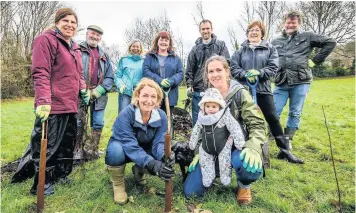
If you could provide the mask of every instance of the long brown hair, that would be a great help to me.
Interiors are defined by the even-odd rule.
[[[159,47],[158,46],[158,40],[161,38],[167,38],[169,40],[169,44],[168,51],[172,51],[174,50],[173,46],[173,42],[172,37],[171,37],[169,32],[165,31],[162,31],[158,33],[158,34],[152,42],[152,46],[150,50],[147,52],[151,53],[155,51],[158,52]]]

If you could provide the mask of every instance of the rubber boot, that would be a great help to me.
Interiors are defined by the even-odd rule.
[[[291,139],[295,133],[296,129],[292,129],[286,128],[285,131],[285,135],[283,140],[284,140],[283,144],[287,144],[286,140],[287,142],[288,140],[289,148],[289,149],[284,149],[280,148],[280,151],[277,156],[278,159],[285,159],[291,163],[304,164],[304,162],[303,160],[298,158],[292,154],[290,150]],[[277,136],[276,138],[276,143],[277,141]]]
[[[251,203],[252,202],[252,198],[250,188],[244,188],[238,187],[237,192],[237,202],[241,205],[246,205]]]
[[[143,186],[147,184],[146,178],[145,176],[146,170],[140,167],[135,164],[132,168],[132,172],[134,176],[135,182],[139,185]]]
[[[289,139],[290,149],[292,149],[292,143],[293,137],[297,129],[295,128],[286,128],[284,129],[284,133]]]
[[[124,183],[125,168],[126,164],[125,164],[121,166],[109,166],[107,167],[111,182],[112,182],[114,195],[114,201],[119,204],[122,205],[122,204],[126,204],[128,200],[128,198],[127,194],[125,190],[125,181]]]
[[[92,144],[88,144],[87,149],[84,151],[88,152],[86,154],[87,158],[92,159],[98,159],[103,153],[104,152],[99,152],[99,145],[102,132],[102,129],[97,129],[99,130],[93,130],[92,133]]]

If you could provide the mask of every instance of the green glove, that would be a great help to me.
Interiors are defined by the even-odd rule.
[[[261,75],[260,71],[253,69],[249,70],[248,71],[245,75],[245,77],[250,78],[248,77],[256,76],[260,76]]]
[[[315,67],[315,63],[310,59],[308,61],[308,67],[311,68]]]
[[[261,172],[262,170],[262,160],[260,155],[258,152],[251,148],[244,148],[241,153],[240,155],[240,159],[243,160],[243,167],[247,169],[247,171],[252,173]]]
[[[36,116],[40,118],[42,123],[43,122],[49,117],[49,116],[51,109],[51,105],[39,105],[38,107],[37,105],[35,112]]]
[[[247,78],[250,83],[254,84],[256,80],[257,76],[252,76]]]
[[[199,159],[200,155],[198,154],[196,155],[195,155],[191,163],[188,168],[188,172],[193,172],[195,169],[199,161]]]
[[[106,92],[105,88],[100,85],[98,85],[94,90],[93,88],[92,95],[93,97],[97,99],[98,98],[105,94]]]
[[[167,79],[163,79],[160,84],[162,85],[160,86],[163,86],[165,88],[169,88],[171,86],[171,82]]]
[[[124,83],[120,88],[119,91],[122,95],[124,91],[126,87],[126,86]]]
[[[87,106],[89,104],[90,96],[90,90],[87,91],[86,89],[82,89],[81,91],[80,89],[80,95],[81,97],[84,101]]]

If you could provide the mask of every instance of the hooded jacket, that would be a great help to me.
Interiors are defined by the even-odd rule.
[[[132,97],[133,91],[138,83],[142,78],[142,67],[144,59],[139,55],[129,55],[121,58],[117,66],[117,71],[115,75],[115,83],[118,90],[119,92],[120,87],[125,84],[126,86],[123,93]]]
[[[188,56],[186,72],[186,81],[187,87],[192,87],[195,92],[202,92],[206,90],[206,85],[204,85],[203,76],[205,63],[207,59],[214,55],[218,55],[223,56],[229,61],[230,57],[228,50],[224,41],[218,40],[215,34],[212,34],[212,38],[209,44],[204,44],[201,37],[196,40],[195,45],[190,52]]]
[[[271,87],[271,78],[274,76],[278,69],[278,53],[275,47],[274,47],[269,43],[265,40],[262,40],[260,44],[253,49],[249,47],[249,43],[247,39],[241,45],[240,49],[236,51],[233,55],[231,59],[231,73],[233,77],[243,85],[247,85],[245,76],[248,71],[252,69],[258,70],[261,74],[259,77],[259,82],[257,86],[257,93],[266,94],[272,94]]]
[[[61,34],[59,30],[54,30],[50,29],[45,31],[34,39],[32,54],[32,66],[31,70],[34,83],[35,97],[35,108],[40,105],[51,105],[51,114],[77,113],[78,109],[79,95],[79,91],[86,88],[86,85],[83,76],[82,61],[80,49],[78,45],[72,41],[70,46]]]

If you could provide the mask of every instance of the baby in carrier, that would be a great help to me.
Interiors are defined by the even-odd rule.
[[[218,158],[220,178],[223,185],[228,185],[231,181],[231,152],[233,143],[238,150],[241,150],[245,142],[243,133],[240,125],[232,115],[231,115],[229,107],[228,108],[222,96],[218,90],[214,88],[210,88],[206,90],[204,95],[199,103],[200,111],[198,115],[197,123],[194,126],[189,144],[190,149],[194,150],[197,145],[199,140],[201,139],[201,144],[199,147],[199,153],[200,157],[199,161],[202,171],[203,185],[208,188],[212,183],[216,176],[215,165],[216,158]]]

